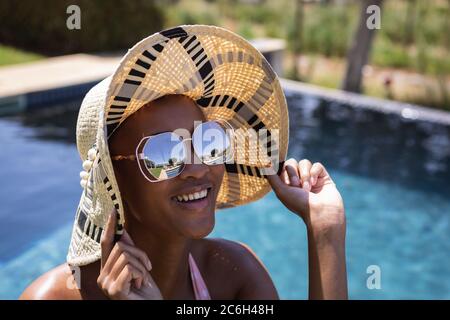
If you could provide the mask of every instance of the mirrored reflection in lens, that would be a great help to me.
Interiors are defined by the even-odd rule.
[[[143,159],[145,166],[152,177],[157,180],[165,180],[177,176],[183,168],[186,157],[186,152],[185,145],[180,137],[173,133],[163,133],[151,137],[146,143],[142,152],[143,154]]]
[[[201,124],[194,130],[192,142],[194,150],[198,157],[206,164],[211,165],[225,163],[232,155],[232,135],[230,130],[225,125],[215,121],[210,121]]]

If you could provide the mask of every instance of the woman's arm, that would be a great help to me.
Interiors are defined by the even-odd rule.
[[[347,299],[347,281],[345,255],[345,231],[333,230],[320,231],[308,230],[308,244],[309,266],[309,299]]]
[[[277,196],[284,205],[302,218],[306,225],[308,237],[309,271],[309,299],[348,299],[345,253],[345,237],[346,229],[345,212],[343,202],[334,182],[323,165],[319,163],[312,163],[305,159],[299,162],[294,159],[288,159],[280,176],[274,175],[267,176]]]

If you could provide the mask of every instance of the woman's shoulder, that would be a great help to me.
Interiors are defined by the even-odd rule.
[[[277,299],[278,297],[275,287],[269,274],[266,268],[261,260],[249,246],[243,243],[219,238],[206,238],[201,240],[202,264],[207,274],[206,282],[216,284],[221,287],[225,286],[229,286],[229,290],[238,294],[235,298],[250,299],[254,298],[269,299]],[[224,283],[224,279],[229,280]],[[260,293],[256,294],[257,290]]]
[[[71,267],[65,263],[64,263],[47,272],[39,277],[28,286],[18,299],[25,300],[60,300],[67,299],[76,300],[81,299],[77,284],[76,277]]]
[[[241,264],[244,263],[248,263],[256,260],[260,262],[259,258],[249,246],[244,243],[225,239],[221,238],[206,238],[202,239],[203,245],[205,252],[209,257],[218,258],[222,261],[225,259],[232,260],[237,263]]]

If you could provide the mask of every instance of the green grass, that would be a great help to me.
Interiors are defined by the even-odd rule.
[[[38,60],[43,58],[43,56],[36,54],[24,51],[11,47],[3,45],[0,44],[0,66],[15,64],[16,64],[33,61]]]

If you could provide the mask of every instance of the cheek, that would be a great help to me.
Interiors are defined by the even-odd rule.
[[[221,183],[222,180],[225,172],[225,166],[226,165],[223,164],[219,165],[211,166],[211,174],[214,178],[215,181]]]
[[[140,211],[152,213],[152,216],[156,214],[159,215],[165,211],[164,209],[168,206],[168,193],[169,195],[168,187],[166,182],[150,182],[144,179],[140,179],[135,183],[135,187],[131,189],[132,193],[136,196],[133,197],[138,204]]]
[[[127,206],[131,210],[134,215],[137,212],[159,212],[164,205],[164,201],[161,200],[165,198],[168,193],[167,183],[163,182],[152,183],[146,180],[142,175],[137,165],[129,163],[127,164],[120,164],[115,166],[115,172],[121,194]],[[135,217],[140,219],[143,217]]]

